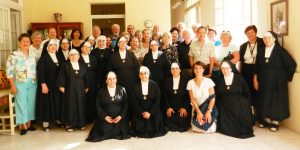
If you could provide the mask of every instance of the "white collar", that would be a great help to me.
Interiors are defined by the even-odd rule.
[[[145,81],[141,81],[142,89],[142,94],[144,95],[148,95],[148,87],[149,81],[143,82]]]
[[[173,89],[179,89],[180,75],[178,77],[174,77],[173,75]]]
[[[126,57],[126,50],[123,51],[119,50],[119,52],[121,59],[125,59]]]
[[[51,58],[54,63],[58,63],[57,56],[56,58],[56,53],[52,53],[48,52],[48,54],[49,54]]]
[[[265,58],[269,58],[272,52],[275,45],[274,43],[272,46],[268,47],[265,48]]]
[[[84,59],[85,63],[90,63],[89,55],[87,54],[81,54],[82,58]]]
[[[115,96],[116,86],[111,88],[112,87],[109,87],[107,86],[108,91],[110,96],[112,97]]]
[[[231,72],[230,75],[226,76],[224,76],[225,84],[227,85],[231,85],[233,80],[234,74],[235,73]]]
[[[75,70],[79,70],[79,65],[78,61],[76,62],[74,62],[70,61],[73,69]]]
[[[153,59],[157,59],[158,57],[158,50],[154,52],[152,50],[152,55]]]

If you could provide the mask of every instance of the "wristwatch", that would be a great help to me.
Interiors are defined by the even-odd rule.
[[[206,110],[212,112],[212,109],[207,108],[209,109]]]

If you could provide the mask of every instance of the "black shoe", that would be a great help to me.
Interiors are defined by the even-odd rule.
[[[259,122],[258,125],[258,127],[263,128],[267,128],[272,126],[273,125],[265,121],[261,122]]]
[[[25,135],[27,132],[27,130],[25,129],[21,129],[20,134],[21,135]]]
[[[29,131],[36,131],[36,128],[32,126],[31,125],[30,127],[26,129]]]

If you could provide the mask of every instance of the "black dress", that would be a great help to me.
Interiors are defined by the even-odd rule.
[[[187,82],[188,80],[182,76],[180,76],[179,85],[178,89],[177,90],[173,90],[173,78],[168,78],[165,83],[164,85],[163,94],[164,101],[166,102],[166,109],[171,108],[173,109],[175,113],[172,113],[171,117],[165,117],[165,123],[169,130],[182,132],[187,131],[190,126],[191,116],[191,106],[188,91],[186,90]],[[186,109],[188,115],[185,117],[180,117],[180,113],[179,112],[180,108],[182,108]],[[166,114],[166,110],[162,113]]]
[[[169,63],[165,55],[160,51],[158,51],[158,56],[156,60],[153,59],[153,57],[152,52],[148,52],[145,56],[142,64],[147,67],[150,71],[150,76],[151,80],[155,81],[158,85],[161,90],[164,81],[167,77],[171,77],[170,68],[171,68]]]
[[[132,97],[132,104],[134,109],[132,121],[132,126],[133,136],[136,136],[144,138],[149,138],[161,136],[165,135],[167,132],[164,127],[163,125],[163,121],[162,114],[160,108],[160,104],[159,106],[161,95],[160,97],[160,92],[159,88],[155,82],[150,80],[149,79],[148,90],[148,94],[144,100],[144,96],[142,93],[142,87],[141,83],[136,84],[134,88],[134,94]],[[151,115],[149,119],[148,120],[143,118],[142,113],[148,111]]]
[[[62,57],[63,62],[65,62],[69,61],[69,58],[66,59],[64,55],[62,50],[60,49],[59,48],[57,54],[61,59]]]
[[[111,56],[113,53],[113,51],[112,50],[108,48],[102,49],[96,48],[91,51],[91,55],[95,57],[97,60],[97,75],[98,87],[104,87],[105,85],[106,76],[108,72],[108,66],[107,66]]]
[[[178,46],[177,48],[178,52],[178,56],[179,62],[183,70],[184,69],[191,69],[191,66],[189,62],[189,55],[188,55],[190,48],[190,44],[191,46],[192,41],[189,43],[187,45],[185,41],[182,41]]]
[[[97,112],[98,116],[94,125],[92,128],[86,141],[95,142],[113,138],[123,140],[121,139],[126,139],[130,138],[127,121],[126,118],[128,107],[127,95],[124,88],[120,87],[121,86],[116,86],[116,90],[115,95],[113,101],[106,86],[104,87],[99,90],[97,97]],[[115,118],[119,116],[123,117],[122,118],[119,123],[115,124],[114,123],[110,124],[104,119],[107,115],[114,119]]]
[[[48,52],[47,51],[39,60],[37,66],[38,87],[37,90],[36,112],[37,121],[42,122],[53,122],[59,120],[60,120],[61,110],[61,94],[60,94],[58,86],[56,84],[57,79],[59,70],[63,62],[63,58],[59,57],[59,56],[56,52],[57,61],[59,62],[55,63],[54,63],[50,56]],[[45,83],[49,89],[48,94],[43,94],[41,84]]]
[[[219,113],[217,124],[217,130],[222,133],[233,137],[240,138],[246,138],[253,137],[253,131],[252,127],[253,123],[253,117],[251,107],[251,99],[249,89],[246,83],[240,74],[234,74],[233,80],[231,84],[229,90],[222,75],[217,81],[216,88],[216,98],[217,106]]]
[[[120,86],[125,87],[125,88],[129,97],[132,95],[133,88],[137,82],[138,80],[138,63],[136,58],[133,52],[126,50],[126,55],[124,60],[121,59],[120,54],[119,52],[114,52],[111,57],[109,61],[108,68],[109,71],[112,71],[116,73],[117,77],[117,81]]]
[[[248,45],[249,47],[249,42],[244,42],[240,47],[240,52],[241,70],[241,74],[247,83],[247,86],[248,84],[251,95],[251,105],[256,107],[257,103],[257,91],[254,89],[253,84],[253,79],[255,67],[255,63],[253,64],[249,64],[245,63],[244,56],[246,52]],[[257,51],[261,48],[264,47],[264,43],[262,38],[257,37],[256,45]]]
[[[270,118],[271,120],[282,121],[290,116],[289,108],[288,89],[288,82],[292,80],[297,64],[287,51],[287,50],[282,47],[278,44],[275,45],[268,60],[265,58],[265,48],[261,48],[257,56],[256,63],[256,72],[258,80],[259,85],[258,96],[258,101],[257,112],[260,118]]]
[[[97,67],[97,61],[95,57],[90,55],[89,56],[89,61],[91,62],[87,63],[85,62],[82,56],[80,57],[79,62],[86,65],[87,71],[87,72],[85,76],[86,80],[86,88],[88,88],[88,92],[86,93],[86,97],[87,115],[87,121],[93,121],[96,117],[96,105],[97,87],[97,73],[96,75]]]
[[[85,77],[87,70],[84,64],[80,63],[79,64],[79,70],[74,70],[71,64],[71,62],[65,62],[62,66],[59,72],[58,79],[57,81],[58,87],[64,87],[65,91],[62,97],[62,102],[61,121],[68,126],[75,127],[80,127],[85,125],[87,119],[86,116],[86,91],[85,93],[86,85],[86,77]]]

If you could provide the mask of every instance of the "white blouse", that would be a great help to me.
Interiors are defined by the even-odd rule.
[[[247,64],[253,64],[255,63],[255,59],[257,54],[257,43],[251,44],[249,43],[247,46],[244,56],[244,62]],[[251,50],[253,50],[252,52],[252,56],[251,54]]]
[[[194,79],[192,79],[188,82],[187,86],[187,90],[191,90],[193,94],[194,99],[195,98],[198,105],[199,107],[209,96],[209,89],[214,87],[215,85],[213,81],[209,78],[204,77],[199,87],[198,86],[195,82]]]

